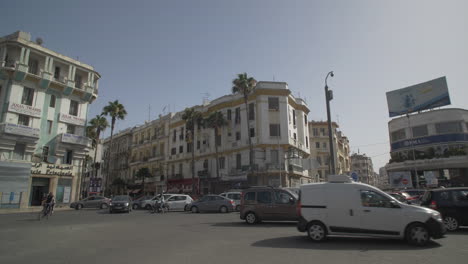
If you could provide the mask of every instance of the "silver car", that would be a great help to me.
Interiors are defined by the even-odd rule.
[[[225,213],[234,211],[236,206],[235,201],[219,195],[205,195],[199,201],[194,202],[190,205],[190,209],[192,213],[205,212],[218,212]]]
[[[225,192],[220,194],[220,196],[222,196],[232,200],[234,200],[234,201],[236,205],[235,210],[238,211],[240,210],[240,204],[241,196],[241,192],[237,192],[231,191],[233,192]]]
[[[74,208],[77,210],[79,210],[83,208],[97,208],[106,209],[109,207],[110,199],[102,196],[91,196],[84,199],[74,202],[70,204],[70,208]]]

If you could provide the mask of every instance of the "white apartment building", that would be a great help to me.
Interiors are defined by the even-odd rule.
[[[39,205],[44,194],[50,192],[55,193],[58,203],[69,203],[78,198],[82,173],[83,160],[92,143],[85,135],[88,106],[97,96],[99,75],[93,67],[43,47],[41,41],[32,42],[30,34],[18,31],[10,35],[0,38],[0,124],[0,192],[2,192],[2,202],[6,194],[15,207],[26,207],[32,205]]]
[[[330,152],[328,128],[328,123],[321,121],[309,121],[310,153],[310,158],[315,166],[310,167],[309,174],[314,182],[327,181],[327,177],[331,170]],[[335,168],[336,174],[349,174],[351,169],[349,139],[342,133],[344,132],[338,130],[339,126],[336,122],[332,122],[332,127],[333,145],[335,160]]]
[[[369,156],[368,158],[365,154],[361,154],[355,153],[351,155],[351,172],[353,172],[357,173],[358,177],[358,181],[364,183],[376,186],[376,179],[377,175],[374,171],[372,160]]]

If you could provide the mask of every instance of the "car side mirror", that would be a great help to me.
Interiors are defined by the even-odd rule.
[[[402,208],[396,203],[398,202],[392,201],[390,201],[391,208]]]

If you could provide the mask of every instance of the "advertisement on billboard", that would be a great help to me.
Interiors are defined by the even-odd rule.
[[[451,103],[445,76],[433,80],[396,90],[391,91],[386,93],[389,115],[391,117],[397,116],[419,111],[452,104]]]
[[[389,172],[388,177],[389,177],[389,181],[392,188],[400,189],[407,188],[413,188],[413,186],[411,178],[411,173],[408,171],[402,171],[400,172]]]

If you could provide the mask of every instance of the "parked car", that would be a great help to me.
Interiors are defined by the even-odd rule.
[[[388,193],[388,194],[399,201],[403,203],[405,203],[409,204],[409,203],[406,198],[405,196],[400,193],[392,192]]]
[[[298,219],[296,209],[296,205],[298,197],[293,193],[286,189],[270,187],[253,187],[243,191],[241,198],[240,215],[240,219],[244,220],[249,224],[255,224],[265,220],[280,221],[297,221]]]
[[[214,212],[219,211],[217,212],[225,213],[230,212],[235,210],[235,204],[234,200],[218,195],[204,195],[201,199],[190,204],[190,209],[192,213],[207,212],[211,211]]]
[[[402,192],[400,193],[405,193],[407,197],[408,202],[411,204],[415,204],[419,205],[420,203],[420,199],[425,192],[425,190],[421,189],[405,189],[400,191]]]
[[[143,196],[138,198],[134,200],[133,199],[133,203],[132,208],[135,210],[145,208],[146,202],[148,200],[150,200],[154,197],[150,196]]]
[[[419,246],[427,245],[431,237],[435,239],[442,238],[446,231],[440,213],[431,209],[402,203],[375,187],[363,183],[353,182],[347,175],[330,175],[327,183],[304,184],[300,188],[300,196],[298,204],[299,220],[297,228],[301,232],[307,232],[309,238],[315,241],[322,241],[331,235],[354,236],[375,237],[405,239],[410,243]]]
[[[131,197],[130,197],[127,195],[121,195],[113,197],[109,205],[109,211],[112,215],[112,213],[120,211],[124,211],[128,213],[132,211],[132,202]]]
[[[234,200],[234,201],[236,205],[235,209],[236,211],[240,211],[240,204],[241,196],[241,192],[225,192],[220,194],[220,196],[222,196],[232,200]]]
[[[106,209],[109,207],[110,199],[102,196],[91,196],[84,199],[74,202],[70,204],[70,208],[74,208],[77,210],[79,210],[83,208],[97,208]]]
[[[193,200],[190,195],[180,194],[165,194],[163,195],[164,199],[164,202],[166,206],[168,211],[180,210],[184,211],[187,210],[189,205],[192,204]]]
[[[440,212],[442,216],[444,224],[447,230],[452,231],[457,230],[461,226],[468,225],[468,187],[461,187],[457,188],[455,187],[453,188],[447,188],[427,190],[423,196],[421,200],[421,205],[436,210]]]

